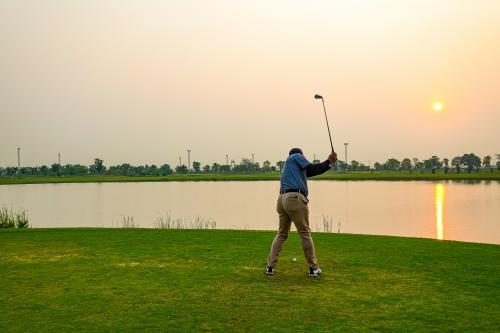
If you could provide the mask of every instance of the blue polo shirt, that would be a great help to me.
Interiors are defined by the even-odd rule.
[[[284,165],[283,169],[281,173],[280,186],[280,192],[286,190],[297,189],[307,197],[308,195],[308,190],[306,176],[306,167],[311,164],[302,154],[298,153],[289,156],[286,161]]]

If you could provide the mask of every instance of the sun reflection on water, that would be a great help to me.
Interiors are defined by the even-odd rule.
[[[441,184],[437,184],[435,188],[435,203],[436,211],[435,209],[436,219],[436,238],[440,240],[442,240],[444,235],[443,220],[443,206],[445,194],[445,189],[443,185]]]

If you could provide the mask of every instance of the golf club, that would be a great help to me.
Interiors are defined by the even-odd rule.
[[[318,94],[315,94],[314,97],[316,99],[321,99],[322,101],[324,112],[325,117],[328,131],[331,147],[331,151],[333,154],[334,150],[331,135],[330,131],[329,124],[326,111],[324,100],[322,96]]]

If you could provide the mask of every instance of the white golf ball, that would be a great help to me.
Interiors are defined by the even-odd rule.
[[[292,259],[293,262],[296,262],[297,260],[294,256]]]

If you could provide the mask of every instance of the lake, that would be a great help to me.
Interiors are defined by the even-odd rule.
[[[26,209],[32,227],[120,227],[126,218],[142,227],[154,227],[159,218],[181,221],[188,225],[194,221],[215,221],[217,229],[242,229],[275,230],[279,219],[275,210],[279,181],[249,181],[245,182],[162,182],[140,183],[89,183],[67,184],[9,185],[0,186],[0,204],[16,210]],[[310,224],[313,231],[420,237],[500,244],[500,183],[486,181],[470,183],[463,182],[391,181],[310,181]]]

